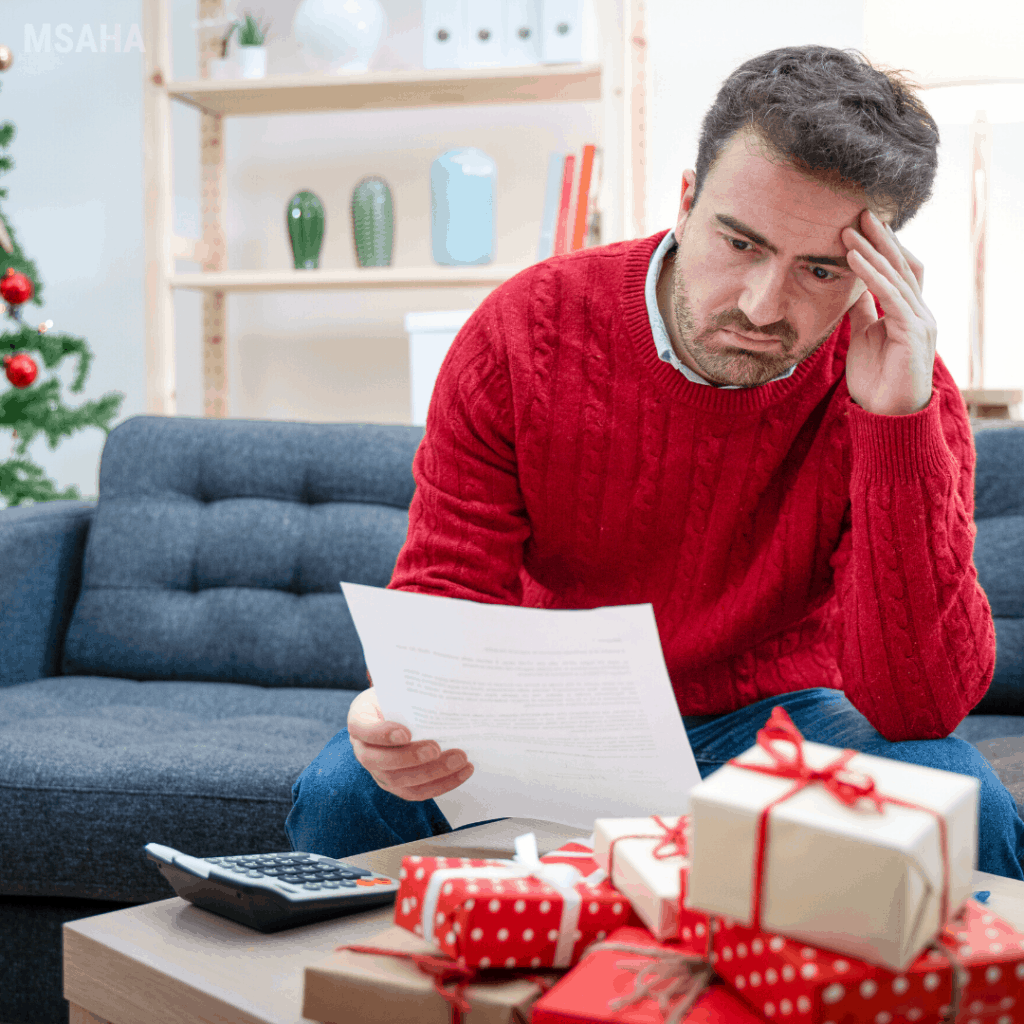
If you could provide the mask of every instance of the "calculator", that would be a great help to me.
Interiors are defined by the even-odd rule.
[[[177,894],[196,906],[266,933],[275,932],[336,917],[355,911],[392,902],[399,887],[395,879],[324,856],[302,852],[275,853],[197,858],[158,843],[148,843],[144,849]]]

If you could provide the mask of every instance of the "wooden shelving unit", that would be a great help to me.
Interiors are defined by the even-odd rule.
[[[601,97],[601,64],[564,65],[429,72],[421,70],[364,73],[346,78],[335,75],[280,75],[254,80],[195,80],[169,84],[168,93],[172,98],[209,114],[224,116],[261,115],[343,110],[409,108],[472,104],[599,101]]]
[[[644,189],[645,75],[644,0],[595,0],[601,44],[600,62],[470,70],[375,72],[349,76],[313,74],[271,76],[254,80],[213,80],[206,77],[209,59],[217,56],[212,32],[198,52],[199,80],[171,81],[168,0],[143,0],[145,52],[145,189],[147,284],[147,410],[161,415],[175,414],[173,290],[190,288],[202,292],[204,416],[228,416],[225,299],[227,293],[288,290],[495,287],[524,268],[519,266],[446,267],[228,271],[223,216],[224,176],[224,118],[322,112],[519,103],[600,102],[604,183],[600,203],[603,242],[639,236],[643,231]],[[170,102],[191,106],[201,112],[202,238],[188,239],[173,236]],[[224,0],[196,0],[199,20],[222,17]],[[176,273],[176,259],[190,259],[202,265],[201,273]]]

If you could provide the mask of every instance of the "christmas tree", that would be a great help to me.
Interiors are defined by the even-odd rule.
[[[52,451],[62,439],[87,427],[97,427],[109,434],[111,421],[117,416],[125,395],[111,391],[97,401],[87,401],[74,408],[64,404],[61,379],[55,375],[35,384],[39,366],[29,353],[37,353],[47,369],[53,369],[70,356],[78,357],[70,392],[82,392],[93,356],[84,339],[52,331],[52,320],[30,327],[22,318],[21,305],[29,301],[42,306],[42,287],[35,264],[24,255],[13,230],[0,208],[0,292],[9,318],[15,327],[0,334],[0,343],[7,381],[12,385],[0,394],[0,433],[11,429],[14,442],[10,458],[0,464],[0,498],[8,506],[58,499],[81,498],[78,489],[73,485],[61,490],[25,452],[38,434],[45,434]],[[0,124],[0,175],[15,166],[6,152],[16,132],[12,122]],[[8,189],[0,189],[0,199],[7,198]]]

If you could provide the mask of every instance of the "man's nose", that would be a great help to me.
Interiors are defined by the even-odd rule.
[[[745,287],[739,304],[740,308],[754,326],[760,328],[783,321],[785,317],[787,304],[785,293],[787,273],[786,268],[771,261],[766,261],[760,266],[750,268],[745,278]]]

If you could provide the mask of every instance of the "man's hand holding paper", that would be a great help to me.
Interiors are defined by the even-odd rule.
[[[350,706],[347,723],[353,750],[357,759],[381,788],[405,800],[418,801],[439,797],[466,781],[473,774],[473,766],[467,763],[464,750],[443,750],[432,739],[412,743],[408,728],[398,723],[385,721],[373,686],[358,694]]]
[[[671,689],[650,604],[581,610],[557,610],[486,604],[344,583],[343,588],[375,686],[354,705],[356,756],[385,789],[409,800],[433,796],[453,827],[498,816],[524,816],[589,827],[597,816],[684,812],[689,790],[700,778]],[[436,755],[450,756],[452,748],[464,753],[474,768],[467,782],[455,782]],[[393,747],[386,734],[405,728],[410,741]],[[423,749],[431,756],[420,775],[415,755]]]

